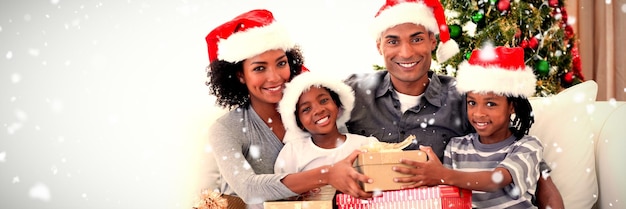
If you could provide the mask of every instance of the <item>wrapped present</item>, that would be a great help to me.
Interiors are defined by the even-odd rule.
[[[332,209],[333,204],[332,202],[334,197],[336,193],[336,189],[329,185],[327,185],[322,187],[312,190],[299,196],[293,197],[288,200],[270,201],[264,202],[264,209]]]
[[[405,183],[394,182],[393,179],[397,177],[404,177],[409,175],[399,173],[392,170],[392,167],[397,166],[403,166],[408,166],[400,163],[400,159],[408,159],[420,162],[425,162],[427,158],[425,152],[417,150],[404,151],[398,150],[392,151],[376,151],[374,152],[370,151],[359,154],[356,163],[356,169],[373,180],[373,183],[362,183],[363,190],[368,192],[375,191],[384,191],[401,189],[401,186]]]
[[[472,207],[471,197],[472,193],[471,190],[463,189],[454,186],[440,185],[440,186],[388,191],[384,191],[381,196],[374,197],[367,199],[358,199],[346,194],[337,194],[336,199],[336,203],[339,209],[377,209],[381,208],[388,209],[404,209],[408,208],[417,209],[471,209]]]
[[[333,207],[332,200],[317,200],[313,201],[271,201],[265,202],[263,203],[264,209],[332,209]]]

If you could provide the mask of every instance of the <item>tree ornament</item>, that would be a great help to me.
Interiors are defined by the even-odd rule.
[[[583,81],[585,80],[584,76],[582,73],[581,60],[577,44],[574,44],[574,45],[571,50],[572,58],[572,68],[574,73],[577,78]]]
[[[469,60],[469,59],[471,56],[471,52],[466,52],[465,55],[465,59],[468,60]]]
[[[549,6],[555,8],[556,8],[560,5],[559,4],[558,0],[549,0]]]
[[[539,42],[537,38],[536,37],[532,37],[528,42],[528,46],[532,49],[536,50],[538,46]]]
[[[454,25],[450,25],[449,27],[450,35],[451,38],[457,38],[461,35],[462,31],[461,27],[459,25],[455,24]]]
[[[569,39],[573,38],[574,34],[574,31],[572,27],[573,26],[567,25],[565,27],[565,35],[567,39]]]
[[[508,11],[510,8],[510,1],[508,0],[500,0],[497,5],[498,10],[502,11],[503,12]]]
[[[549,74],[549,70],[550,68],[549,63],[545,60],[538,60],[536,63],[535,67],[539,75],[543,76],[547,76]]]
[[[466,35],[473,38],[475,36],[476,32],[477,24],[476,24],[471,21],[467,21],[463,27],[462,26],[462,30],[466,32]]]
[[[528,40],[525,39],[521,41],[520,46],[520,47],[524,48],[528,48],[529,42],[528,44]]]
[[[563,23],[567,24],[568,20],[568,15],[565,7],[564,6],[559,9],[556,9],[560,11],[558,11],[562,16],[561,21],[562,19]]]
[[[498,0],[489,0],[489,1],[491,5],[495,5],[497,1]]]
[[[476,12],[472,15],[471,20],[472,18],[472,22],[477,23],[481,21],[484,17],[484,14],[481,12]]]
[[[567,72],[563,77],[563,82],[564,80],[567,84],[571,84],[573,81],[575,76],[574,76],[573,72],[569,71],[571,72]]]

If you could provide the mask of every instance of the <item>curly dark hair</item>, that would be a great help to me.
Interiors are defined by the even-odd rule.
[[[235,108],[242,107],[249,105],[250,99],[248,90],[245,84],[240,83],[236,73],[243,72],[243,61],[241,61],[234,63],[221,60],[217,60],[211,62],[207,69],[207,76],[208,80],[205,84],[209,87],[209,94],[217,97],[216,104],[220,106],[231,110]],[[297,46],[285,52],[286,54],[291,72],[290,80],[295,76],[302,72],[304,60],[300,48]]]
[[[507,101],[513,104],[515,112],[515,118],[511,122],[511,126],[510,128],[517,140],[521,139],[523,136],[528,134],[531,127],[534,122],[534,118],[531,105],[528,99],[523,97],[507,96]]]

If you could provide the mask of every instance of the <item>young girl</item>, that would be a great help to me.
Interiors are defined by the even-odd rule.
[[[420,171],[415,180],[422,183],[415,186],[446,184],[473,190],[472,200],[474,208],[536,208],[532,202],[540,174],[539,163],[542,159],[543,147],[539,140],[532,136],[526,135],[533,122],[532,108],[527,98],[535,92],[535,77],[532,70],[524,65],[524,52],[522,48],[512,48],[499,47],[489,49],[475,50],[468,61],[461,64],[457,76],[457,89],[466,95],[468,120],[477,132],[465,136],[452,138],[446,148],[442,165],[430,148],[422,148],[429,156],[428,162],[414,164]]]
[[[294,173],[309,170],[324,165],[333,164],[349,155],[355,150],[367,145],[379,143],[376,138],[346,133],[340,133],[339,130],[349,118],[355,100],[352,88],[348,86],[338,79],[334,80],[326,75],[312,72],[306,72],[297,76],[290,82],[286,86],[283,98],[279,104],[279,110],[286,130],[285,145],[278,156],[274,169],[275,173]],[[329,185],[303,194],[301,199],[310,200],[332,200],[335,190]]]

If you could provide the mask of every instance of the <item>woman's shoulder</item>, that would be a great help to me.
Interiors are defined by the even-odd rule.
[[[220,115],[215,115],[216,119],[212,122],[211,127],[212,132],[222,132],[229,131],[235,129],[241,129],[246,123],[245,121],[249,120],[247,116],[247,110],[242,108],[231,110]]]

